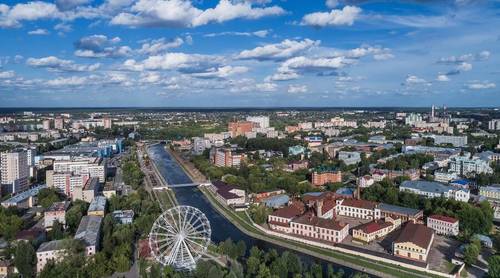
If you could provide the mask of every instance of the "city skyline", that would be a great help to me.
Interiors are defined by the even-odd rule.
[[[495,66],[499,64],[500,33],[491,27],[499,25],[500,1],[447,0],[431,4],[426,1],[399,1],[392,3],[381,1],[315,1],[305,6],[298,1],[246,0],[239,1],[123,0],[56,0],[55,3],[46,1],[14,1],[8,4],[0,4],[0,36],[3,42],[0,46],[0,107],[295,107],[334,107],[409,106],[490,107],[500,105],[499,73]]]

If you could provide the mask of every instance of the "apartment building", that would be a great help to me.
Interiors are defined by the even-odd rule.
[[[96,196],[91,202],[87,211],[87,215],[92,216],[97,216],[104,217],[106,209],[107,199],[103,196]]]
[[[228,130],[231,134],[231,137],[244,136],[246,132],[251,132],[257,125],[256,123],[248,121],[239,121],[235,122],[229,122],[228,125]]]
[[[28,189],[29,166],[27,152],[24,150],[19,149],[17,150],[2,152],[0,155],[0,161],[1,185],[3,194],[18,193]]]
[[[488,122],[488,129],[491,130],[500,130],[500,119],[493,119]]]
[[[106,163],[106,159],[98,157],[86,157],[84,158],[77,158],[70,160],[58,160],[54,161],[53,168],[54,173],[72,173],[73,175],[77,175],[88,174],[92,177],[97,177],[102,184],[106,181],[107,168]]]
[[[330,168],[316,168],[312,174],[312,185],[317,186],[322,186],[326,184],[327,183],[335,183],[342,182],[342,172],[338,170]]]
[[[467,145],[467,136],[455,136],[439,135],[436,135],[432,136],[434,139],[434,144],[438,145],[443,144],[451,144],[455,147],[462,147],[466,145]]]
[[[46,171],[46,182],[48,187],[54,188],[58,190],[59,192],[63,193],[67,196],[72,197],[75,187],[83,187],[90,178],[90,174],[82,174],[76,175],[70,172],[55,172],[52,170]]]
[[[41,244],[36,253],[37,260],[36,269],[37,273],[40,273],[44,268],[46,264],[50,261],[59,262],[65,257],[69,242],[66,240],[55,240],[53,241],[45,242]]]
[[[212,148],[210,152],[210,161],[215,165],[219,167],[239,167],[240,164],[244,157],[244,154],[237,154],[230,148]]]
[[[91,178],[87,179],[84,185],[75,186],[73,189],[72,196],[72,200],[74,201],[78,200],[82,200],[88,203],[91,203],[97,195],[99,191],[100,184],[97,178]]]
[[[462,176],[472,174],[476,174],[485,173],[489,174],[493,173],[493,169],[490,167],[488,159],[483,159],[477,156],[471,157],[468,155],[463,156],[457,156],[450,159],[449,168],[449,172],[453,172],[458,174]]]
[[[441,215],[432,215],[427,218],[427,227],[428,227],[434,230],[437,234],[457,236],[459,233],[459,220],[455,218],[447,216]]]
[[[83,242],[85,246],[85,252],[86,256],[91,256],[97,252],[99,247],[100,241],[101,224],[103,218],[99,216],[95,216],[89,215],[91,216],[83,216],[81,220],[77,230],[75,234],[75,239],[79,240]]]
[[[247,118],[246,116],[246,121],[249,122],[255,123],[258,127],[262,129],[269,128],[269,117],[265,116],[248,116]]]

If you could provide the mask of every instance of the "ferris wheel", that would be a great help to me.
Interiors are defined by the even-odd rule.
[[[176,206],[162,213],[155,221],[149,235],[149,244],[152,254],[158,262],[164,265],[170,265],[177,269],[194,269],[197,261],[205,253],[210,242],[211,234],[210,224],[206,216],[199,209],[189,206]]]

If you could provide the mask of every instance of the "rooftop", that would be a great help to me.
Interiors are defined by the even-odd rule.
[[[379,206],[380,210],[383,211],[400,214],[412,216],[414,216],[420,213],[421,212],[420,210],[406,207],[404,207],[393,205],[382,203]]]
[[[98,216],[83,216],[76,233],[75,238],[83,241],[86,246],[92,246],[97,244],[100,235],[100,228],[102,220],[102,217]]]
[[[328,219],[320,218],[312,214],[308,213],[294,219],[293,222],[318,227],[334,230],[340,230],[344,228],[347,224],[343,223],[330,219]]]
[[[378,231],[382,229],[394,225],[390,222],[386,222],[381,220],[375,220],[370,222],[369,222],[356,227],[355,230],[362,230],[364,233],[369,234]]]
[[[106,204],[107,200],[106,199],[104,196],[96,196],[89,205],[88,212],[97,211],[104,211],[105,209]]]
[[[459,221],[458,219],[452,217],[441,215],[432,215],[427,218],[429,218],[438,220],[450,223],[455,223]]]
[[[411,242],[420,247],[427,249],[432,240],[433,236],[433,231],[429,228],[424,225],[420,224],[415,224],[411,222],[408,222],[401,231],[401,232],[394,242],[394,243],[398,243]]]
[[[69,206],[70,203],[68,202],[62,201],[64,202],[56,202],[51,205],[47,210],[47,212],[65,211],[66,211]]]
[[[50,251],[66,249],[68,246],[68,240],[66,239],[62,239],[64,240],[55,240],[47,242],[42,243],[38,249],[37,252],[46,252]]]
[[[411,181],[407,180],[408,181],[404,181],[401,185],[400,188],[409,188],[421,191],[439,193],[443,193],[447,192],[452,188],[449,186],[447,186],[441,183],[428,181],[419,180],[415,181]]]

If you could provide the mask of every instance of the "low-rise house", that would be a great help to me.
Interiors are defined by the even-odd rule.
[[[388,217],[383,220],[379,219],[380,220],[374,220],[370,222],[363,224],[352,229],[353,242],[369,243],[380,238],[384,237],[395,229],[401,225],[401,219],[398,218],[394,219]]]
[[[131,224],[133,221],[134,215],[134,211],[132,210],[116,210],[112,212],[112,215],[115,220],[116,221],[121,224]]]
[[[36,269],[38,273],[41,272],[49,260],[50,261],[59,262],[64,258],[66,253],[66,249],[68,248],[70,243],[66,240],[56,240],[47,242],[41,244],[36,253],[37,261]]]
[[[89,206],[87,213],[90,216],[97,216],[104,217],[106,209],[107,199],[103,196],[97,196],[92,201]]]
[[[368,175],[366,175],[364,176],[359,178],[358,180],[358,184],[360,188],[365,188],[369,187],[374,184],[375,181],[373,177]]]
[[[421,262],[426,262],[434,239],[434,234],[433,230],[421,224],[415,224],[411,222],[407,222],[407,223],[402,229],[399,235],[393,243],[393,255],[395,256],[404,258]]]
[[[303,215],[292,220],[290,223],[291,232],[302,237],[309,238],[316,240],[325,241],[336,243],[342,242],[348,234],[349,228],[349,224],[340,222],[332,219],[326,219],[318,217],[311,213],[307,213]]]
[[[361,162],[361,156],[359,152],[341,151],[340,151],[338,155],[338,159],[342,161],[347,165],[351,165]]]
[[[83,216],[77,230],[75,235],[75,239],[80,240],[84,243],[85,247],[85,252],[88,257],[96,253],[99,247],[102,217],[98,216],[92,216],[86,215],[88,216]]]
[[[237,206],[240,205],[244,205],[246,202],[246,194],[245,190],[239,189],[234,186],[221,181],[214,181],[209,188],[216,194],[217,199],[218,199],[225,204],[229,206],[233,205]]]
[[[419,180],[417,181],[404,181],[400,186],[400,191],[406,191],[430,198],[441,197],[448,199],[453,199],[458,201],[467,202],[470,198],[470,194],[469,190],[454,187],[435,182],[425,181]]]
[[[432,215],[427,218],[427,227],[428,227],[434,230],[437,234],[457,236],[459,233],[459,220],[455,218],[447,216],[439,215]]]
[[[309,164],[307,160],[301,160],[299,161],[295,161],[288,163],[287,169],[290,171],[295,171],[303,169],[308,169],[308,166]]]
[[[51,228],[54,222],[57,221],[62,224],[65,225],[66,223],[65,216],[70,203],[68,202],[56,202],[51,205],[44,213],[44,227],[47,228]]]
[[[496,184],[497,185],[484,186],[480,187],[479,192],[480,196],[485,198],[491,201],[495,201],[500,202],[500,185]]]
[[[362,219],[372,219],[372,220],[381,218],[381,212],[377,205],[380,205],[376,202],[364,200],[354,199],[341,199],[336,201],[336,214],[338,215]]]
[[[9,276],[17,272],[17,268],[16,268],[11,260],[0,260],[0,277],[11,277]]]
[[[278,190],[272,190],[256,193],[249,194],[249,196],[252,200],[255,203],[259,203],[265,200],[270,197],[278,195],[281,195],[286,193],[285,190],[280,189]]]

